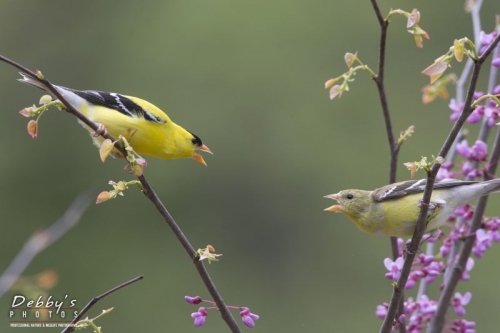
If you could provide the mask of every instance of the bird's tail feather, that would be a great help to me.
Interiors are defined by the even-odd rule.
[[[20,75],[23,77],[20,79],[18,79],[18,81],[43,90],[46,91],[47,89],[45,85],[38,81],[38,80],[27,74],[20,72]]]
[[[495,178],[497,179],[493,179],[486,182],[487,188],[487,190],[485,194],[483,195],[485,195],[496,192],[500,192],[500,178]]]

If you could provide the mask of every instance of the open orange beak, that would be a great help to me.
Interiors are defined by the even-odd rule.
[[[206,166],[208,166],[207,165],[202,156],[196,152],[195,153],[193,157],[196,161]],[[205,145],[200,146],[202,147],[197,148],[197,149],[208,153],[213,154],[211,150]]]
[[[332,199],[337,201],[340,204],[331,206],[323,210],[325,211],[336,212],[340,212],[342,208],[342,203],[339,194],[333,194],[324,196],[326,198]]]

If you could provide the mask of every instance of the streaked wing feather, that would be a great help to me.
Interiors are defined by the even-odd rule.
[[[375,190],[372,195],[374,200],[380,202],[385,200],[389,200],[399,198],[405,195],[424,192],[427,181],[425,178],[420,180],[416,180],[406,181],[389,185]],[[458,186],[471,184],[478,183],[475,181],[464,181],[453,179],[443,179],[445,180],[435,181],[433,189],[437,189],[450,188]]]
[[[66,89],[74,93],[88,102],[92,104],[101,106],[115,110],[127,116],[132,117],[142,118],[148,121],[156,123],[166,123],[165,119],[156,116],[144,109],[142,107],[123,95],[116,93],[88,90],[77,90],[64,87]]]

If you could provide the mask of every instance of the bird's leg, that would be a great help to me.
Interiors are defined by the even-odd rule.
[[[130,140],[134,135],[137,131],[137,129],[127,129],[126,136],[125,134],[126,139],[130,141]]]
[[[130,140],[137,131],[137,129],[127,129],[125,136],[123,139],[126,140],[122,143],[124,143],[125,147],[129,146],[128,140]],[[123,159],[127,158],[123,156],[119,151],[115,150],[113,152],[112,150],[110,154],[113,158],[118,159]],[[97,123],[98,127],[102,126],[106,135],[106,129],[103,124]],[[144,159],[143,159],[136,153],[132,150],[131,151],[135,154],[136,154],[138,158],[140,158],[145,162],[147,166],[147,164]],[[117,139],[120,140],[120,138]],[[95,133],[98,131],[94,132]]]
[[[440,211],[444,206],[445,202],[437,200],[429,202],[428,206],[427,219],[427,224],[434,218],[438,215]],[[423,203],[423,201],[419,199],[419,207],[422,207]]]
[[[105,126],[101,123],[96,123],[97,127],[97,131],[96,129],[91,135],[94,137],[97,137],[102,135],[106,135],[108,134]]]
[[[426,225],[439,214],[441,209],[444,207],[445,203],[444,201],[436,200],[437,201],[433,201],[429,202],[428,207],[426,222]],[[427,241],[430,239],[438,236],[440,231],[439,229],[434,229],[436,230],[432,230],[428,236],[422,239],[419,245],[419,248]],[[421,199],[418,206],[421,208],[423,204],[423,200]]]

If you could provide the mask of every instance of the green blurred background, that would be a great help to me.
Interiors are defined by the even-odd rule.
[[[189,160],[167,161],[149,158],[146,175],[195,248],[212,244],[224,257],[207,268],[227,303],[248,307],[261,316],[254,332],[376,332],[381,322],[374,315],[376,305],[389,300],[392,289],[381,261],[391,253],[386,237],[372,237],[359,231],[341,215],[322,212],[331,202],[321,197],[345,188],[375,188],[388,182],[388,146],[375,84],[362,72],[340,100],[330,101],[323,82],[346,71],[343,53],[358,51],[362,60],[376,69],[379,29],[369,1],[282,0],[262,1],[197,0],[128,2],[122,1],[0,1],[0,53],[30,68],[39,69],[54,83],[74,88],[113,91],[145,98],[165,110],[173,120],[200,136],[215,154],[206,158],[208,168]],[[184,295],[209,296],[187,255],[152,205],[135,189],[128,190],[123,198],[89,208],[79,225],[34,260],[24,273],[31,276],[50,268],[58,272],[60,281],[50,293],[57,299],[68,293],[82,308],[91,298],[139,274],[145,279],[102,300],[89,312],[91,318],[112,305],[116,309],[96,322],[107,332],[223,332],[228,330],[215,311],[210,314],[204,328],[194,328],[190,314],[198,308],[183,301]],[[17,111],[38,101],[41,92],[16,82],[18,72],[2,62],[0,82],[0,150],[3,156],[0,165],[0,271],[4,270],[35,230],[52,225],[79,193],[90,188],[108,189],[107,181],[132,178],[123,172],[124,161],[110,160],[103,165],[87,134],[70,115],[53,110],[43,117],[37,141],[26,134],[27,121]],[[391,8],[420,9],[422,26],[432,37],[418,50],[401,17],[393,18],[389,31],[387,57],[387,91],[396,133],[414,124],[417,131],[402,149],[397,179],[410,178],[402,163],[437,153],[451,126],[446,100],[423,106],[419,89],[429,81],[419,72],[447,50],[454,38],[472,37],[470,17],[463,11],[463,1],[392,1],[381,2],[384,14]],[[500,250],[498,246],[476,262],[471,281],[460,284],[459,290],[473,292],[472,302],[467,308],[467,319],[477,321],[478,332],[490,332],[497,324],[500,264]],[[482,18],[485,31],[493,30],[495,13],[500,9],[496,1],[485,1]],[[0,332],[9,331],[7,312],[14,292],[9,292],[0,302]],[[499,197],[490,200],[490,212],[498,214]],[[479,88],[485,90],[484,76]]]

